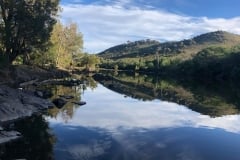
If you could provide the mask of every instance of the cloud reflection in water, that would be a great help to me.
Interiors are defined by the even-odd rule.
[[[87,105],[83,106],[76,110],[72,119],[68,121],[67,125],[73,126],[96,127],[110,130],[114,131],[116,129],[120,127],[127,128],[142,128],[149,129],[162,128],[185,127],[199,127],[220,128],[230,132],[240,133],[240,115],[230,115],[221,117],[213,118],[193,111],[184,106],[174,103],[157,100],[151,101],[145,101],[145,102],[133,99],[129,97],[125,98],[123,97],[125,96],[111,91],[102,86],[103,85],[98,85],[97,89],[93,91],[89,90],[85,91],[84,95],[82,95],[82,99],[87,100]],[[64,124],[64,121],[59,114],[56,119],[47,118],[51,124]]]
[[[141,160],[139,159],[147,160],[164,159],[168,160],[175,159],[183,160],[192,159],[196,160],[225,159],[238,160],[240,156],[238,152],[238,148],[240,144],[240,115],[232,115],[214,118],[192,111],[186,107],[173,103],[157,100],[144,102],[113,92],[98,84],[97,90],[86,90],[82,96],[82,100],[87,101],[87,105],[78,108],[71,119],[66,124],[60,113],[56,119],[47,118],[57,137],[58,141],[55,147],[55,158],[59,160],[65,160],[86,159],[88,160],[95,159],[99,160],[104,159],[118,160],[122,159]]]

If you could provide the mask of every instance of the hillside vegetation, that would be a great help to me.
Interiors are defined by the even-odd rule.
[[[186,59],[190,58],[194,55],[198,53],[200,51],[205,48],[218,46],[221,47],[232,47],[236,45],[240,44],[240,36],[235,34],[230,33],[223,31],[215,31],[217,32],[212,32],[200,35],[191,39],[174,42],[169,42],[161,43],[157,41],[151,40],[145,40],[133,42],[129,42],[125,44],[117,45],[119,46],[112,47],[98,54],[101,57],[107,59],[119,60],[120,59],[127,58],[146,57],[151,58],[149,57],[155,58],[157,53],[161,56],[177,56]]]
[[[98,55],[102,58],[101,68],[104,68],[118,70],[124,70],[139,71],[151,73],[175,76],[183,76],[203,80],[227,80],[240,78],[240,67],[239,63],[240,59],[240,35],[238,35],[222,31],[217,31],[200,35],[191,39],[175,42],[158,43],[160,42],[150,40],[133,42],[116,46],[106,50]]]
[[[100,53],[99,52],[99,56],[104,58],[113,59],[127,58],[139,56],[145,56],[149,54],[150,53],[155,52],[155,49],[156,51],[158,45],[160,45],[160,42],[151,40],[147,39],[149,40],[143,40],[132,42],[127,42],[126,44],[122,44],[108,49]]]

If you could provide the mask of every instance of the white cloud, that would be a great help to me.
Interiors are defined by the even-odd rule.
[[[79,4],[74,4],[62,5],[63,11],[61,15],[63,21],[68,21],[69,19],[79,24],[80,30],[84,34],[85,49],[89,52],[100,52],[109,47],[123,43],[130,39],[132,41],[147,38],[166,41],[172,41],[190,38],[196,35],[210,31],[223,30],[240,34],[240,17],[236,17],[231,19],[225,19],[221,18],[215,19],[211,19],[204,17],[197,18],[183,15],[179,15],[163,11],[157,10],[143,9],[131,6],[131,0],[119,0],[112,5],[105,5],[91,4],[87,5]]]

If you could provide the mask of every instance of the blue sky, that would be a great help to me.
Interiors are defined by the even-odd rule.
[[[63,22],[67,22],[71,21],[77,23],[79,27],[79,31],[84,35],[84,43],[85,51],[95,53],[102,51],[112,46],[124,43],[129,40],[132,41],[144,39],[153,39],[161,41],[159,42],[180,40],[193,37],[202,33],[219,30],[223,30],[235,33],[240,34],[240,13],[239,8],[240,4],[240,0],[62,0],[61,4],[63,11],[61,14],[61,18]]]

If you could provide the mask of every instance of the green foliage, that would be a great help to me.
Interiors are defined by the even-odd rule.
[[[176,42],[172,42],[158,43],[154,41],[150,41],[148,42],[144,41],[140,44],[138,44],[139,41],[120,45],[110,48],[99,54],[100,57],[107,58],[107,60],[103,61],[100,67],[103,68],[113,69],[114,65],[118,65],[120,70],[127,70],[149,72],[153,72],[158,74],[173,75],[177,76],[194,77],[201,79],[227,79],[235,74],[230,75],[230,73],[234,73],[238,72],[237,61],[240,48],[240,36],[230,33],[222,31],[217,31],[204,34],[201,35],[188,40],[184,40]],[[231,70],[235,67],[234,71]]]
[[[145,63],[147,64],[146,65],[147,69],[153,69],[154,67],[154,63],[150,61]]]
[[[96,67],[100,62],[100,61],[99,57],[93,54],[89,54],[85,53],[83,57],[79,60],[78,64],[80,65],[78,66],[85,67],[85,70],[88,71],[93,71],[97,68]]]
[[[18,55],[12,63],[15,65],[19,65],[23,64],[23,57],[24,56],[20,55],[19,56]]]
[[[194,58],[195,59],[200,59],[198,60],[204,59],[202,60],[207,59],[218,58],[225,57],[226,55],[231,53],[231,49],[227,48],[219,47],[211,47],[204,49],[197,54],[196,55]]]
[[[213,47],[207,48],[198,53],[192,60],[189,60],[182,63],[175,67],[172,71],[174,72],[178,72],[183,75],[186,76],[190,77],[194,77],[195,79],[207,81],[218,80],[227,80],[234,79],[236,80],[240,78],[239,66],[240,56],[240,51],[239,46],[238,46],[231,48]]]
[[[35,50],[34,54],[31,54],[31,58],[34,64],[42,66],[53,66],[61,68],[70,68],[76,64],[78,60],[78,58],[82,56],[83,42],[82,34],[78,32],[77,28],[77,24],[73,23],[71,23],[65,26],[59,22],[54,25],[53,30],[51,34],[50,41],[49,50],[47,51],[43,51]]]
[[[118,65],[116,63],[114,66],[114,71],[118,71]]]
[[[138,57],[153,51],[159,43],[158,41],[151,40],[147,39],[149,40],[144,40],[133,42],[128,42],[124,44],[119,45],[108,49],[100,53],[99,56],[101,57],[113,59],[130,58]]]
[[[194,55],[192,59],[184,60],[180,57],[164,56],[155,57],[154,59],[148,58],[150,59],[144,58],[146,59],[140,58],[126,58],[117,60],[113,60],[101,61],[104,63],[99,66],[105,68],[113,69],[116,64],[121,70],[143,71],[146,72],[153,72],[158,74],[162,74],[172,76],[182,77],[185,79],[194,79],[207,82],[214,81],[219,81],[234,80],[236,81],[240,79],[240,67],[239,63],[240,59],[240,45],[232,47],[222,47],[216,46],[205,48],[196,54]]]
[[[15,58],[20,55],[24,55],[23,56],[24,63],[29,63],[30,58],[29,54],[36,49],[42,50],[46,49],[52,28],[56,21],[55,18],[58,12],[58,8],[59,0],[0,0],[0,29],[1,33],[0,38],[1,45],[0,46],[0,53],[6,55],[8,63],[12,63]]]

